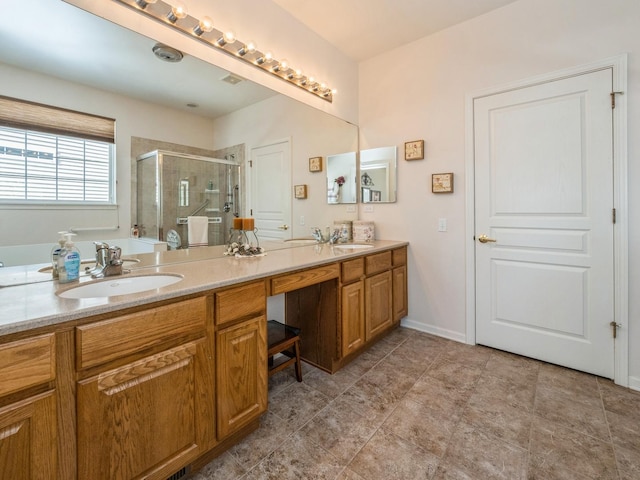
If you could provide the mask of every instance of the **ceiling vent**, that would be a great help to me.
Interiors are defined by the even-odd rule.
[[[155,56],[160,59],[167,62],[174,63],[180,62],[183,58],[183,53],[176,49],[168,46],[161,43],[157,43],[153,46],[152,50]]]
[[[221,77],[221,81],[228,83],[232,85],[236,85],[244,80],[243,78],[233,74],[229,74],[222,78]]]

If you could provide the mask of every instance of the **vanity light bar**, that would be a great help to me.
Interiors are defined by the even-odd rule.
[[[202,42],[211,47],[222,51],[254,66],[329,102],[333,101],[334,90],[322,83],[318,82],[312,77],[304,75],[301,71],[291,67],[286,60],[275,60],[270,52],[260,52],[252,42],[244,43],[240,41],[230,32],[224,32],[214,27],[210,17],[204,17],[199,20],[187,14],[183,4],[178,1],[173,1],[173,5],[161,0],[114,0],[165,25]]]

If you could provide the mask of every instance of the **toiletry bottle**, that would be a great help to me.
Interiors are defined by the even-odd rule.
[[[67,232],[62,231],[57,233],[61,236],[58,240],[58,245],[55,245],[52,249],[51,255],[52,267],[52,276],[55,280],[59,277],[58,272],[58,260],[60,251],[64,248],[64,245],[66,241],[64,234]]]
[[[70,233],[65,233],[66,240],[64,246],[59,253],[58,262],[58,267],[59,283],[67,283],[79,280],[80,260],[80,252],[74,245],[71,239],[76,234]]]
[[[139,238],[139,229],[137,224],[136,224],[132,227],[131,232],[131,237],[134,238]]]
[[[341,230],[340,243],[347,243],[349,239],[349,231],[346,223],[341,224]]]

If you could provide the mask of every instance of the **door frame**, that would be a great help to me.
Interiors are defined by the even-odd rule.
[[[476,344],[476,323],[475,238],[475,193],[474,146],[474,100],[483,97],[591,72],[608,68],[613,68],[613,91],[624,93],[616,96],[616,107],[613,111],[613,169],[614,207],[616,211],[616,222],[614,226],[614,320],[622,326],[618,330],[614,348],[614,383],[625,387],[629,387],[629,367],[628,264],[628,190],[627,121],[627,53],[595,62],[545,74],[470,93],[465,96],[465,227],[466,234],[465,245],[466,289],[466,344]]]

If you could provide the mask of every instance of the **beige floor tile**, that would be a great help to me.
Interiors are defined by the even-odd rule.
[[[568,392],[562,388],[544,386],[538,385],[534,407],[535,414],[551,421],[601,439],[607,441],[611,440],[601,401],[590,395],[586,396]]]
[[[269,398],[269,411],[284,421],[289,427],[293,431],[308,422],[312,417],[329,403],[331,399],[325,395],[302,382],[300,383],[296,382],[284,388],[279,390],[273,396]]]
[[[529,476],[532,479],[542,479],[587,478],[596,480],[613,480],[618,479],[614,454],[611,444],[580,432],[575,431],[547,420],[535,417],[533,425],[531,438]]]
[[[607,411],[606,416],[614,445],[633,450],[640,451],[640,422],[635,417],[635,412],[629,416]]]
[[[248,480],[297,480],[301,479],[316,480],[334,480],[343,470],[345,465],[339,463],[335,457],[303,436],[296,434],[283,443],[242,478]]]
[[[640,479],[640,449],[635,449],[631,450],[620,447],[614,447],[616,455],[619,473],[620,473],[620,480],[636,480]]]
[[[397,480],[428,479],[434,474],[438,463],[438,458],[415,445],[393,434],[379,430],[360,451],[348,466],[353,471],[367,480],[381,479],[388,480]]]
[[[410,442],[439,457],[444,455],[447,445],[459,420],[459,414],[445,415],[441,408],[433,408],[428,404],[422,404],[404,399],[382,425],[382,429]],[[452,404],[451,410],[455,413],[456,409]]]
[[[226,452],[208,464],[190,479],[193,480],[230,480],[237,479],[246,473],[245,469],[241,467],[231,453]]]
[[[495,351],[490,357],[485,368],[487,375],[519,385],[526,386],[534,386],[538,380],[538,374],[540,367],[540,362],[516,355],[500,351]]]
[[[442,478],[463,478],[484,479],[524,480],[526,476],[527,459],[528,457],[527,450],[507,443],[488,434],[482,430],[461,422],[453,435],[441,464],[441,471],[437,474]]]
[[[354,409],[347,406],[332,403],[320,412],[300,430],[300,434],[330,452],[343,463],[347,464],[366,443],[375,432],[377,427],[373,426],[368,418],[357,413]]]
[[[524,449],[528,449],[531,428],[532,414],[519,408],[504,404],[487,402],[471,405],[465,410],[462,419],[465,423],[487,434],[491,435],[508,443],[515,445]]]
[[[460,361],[452,362],[448,359],[441,356],[427,369],[426,374],[433,378],[438,379],[445,383],[457,388],[470,390],[474,388],[483,370],[471,365],[466,365]]]

